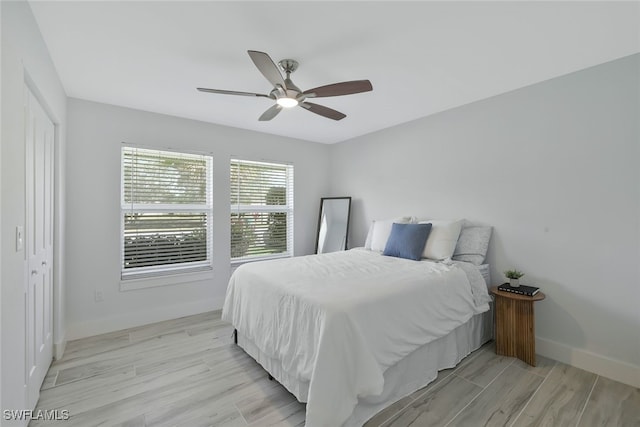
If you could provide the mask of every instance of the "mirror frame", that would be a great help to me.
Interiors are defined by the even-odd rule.
[[[320,235],[320,230],[322,219],[322,214],[325,200],[348,200],[347,222],[344,247],[342,250],[347,250],[348,246],[348,238],[349,234],[350,218],[351,204],[352,198],[349,196],[343,196],[341,197],[322,197],[321,200],[318,218],[318,223],[317,228],[316,239],[315,254],[318,254],[319,239]]]

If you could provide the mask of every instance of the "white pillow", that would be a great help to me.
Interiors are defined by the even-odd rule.
[[[393,222],[394,223],[411,223],[413,218],[407,216],[394,219],[380,220],[374,220],[371,225],[365,243],[365,248],[374,251],[383,252],[391,232]]]
[[[450,221],[452,220],[431,220],[427,221],[421,221],[418,223],[431,223],[432,227],[425,246],[422,257],[435,260],[441,260],[449,258],[453,255],[462,227],[462,220]]]

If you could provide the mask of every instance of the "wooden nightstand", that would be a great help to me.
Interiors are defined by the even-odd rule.
[[[536,367],[534,302],[544,300],[545,296],[541,291],[531,297],[498,290],[496,286],[490,288],[490,292],[495,296],[495,328],[496,354],[516,357],[531,365]]]

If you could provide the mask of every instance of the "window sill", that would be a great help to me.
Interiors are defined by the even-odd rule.
[[[213,278],[213,270],[205,270],[207,271],[187,272],[177,272],[174,274],[170,274],[147,277],[120,279],[120,291],[128,291],[148,288],[181,284],[214,279]]]
[[[291,258],[294,256],[290,254],[284,254],[282,255],[276,255],[265,257],[245,259],[231,260],[231,266],[233,267],[237,267],[243,264],[256,262],[270,260],[289,258]]]

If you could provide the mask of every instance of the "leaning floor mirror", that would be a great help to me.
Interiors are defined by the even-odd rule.
[[[346,250],[349,227],[351,197],[329,197],[321,199],[319,215],[316,250],[316,254],[327,253]]]

